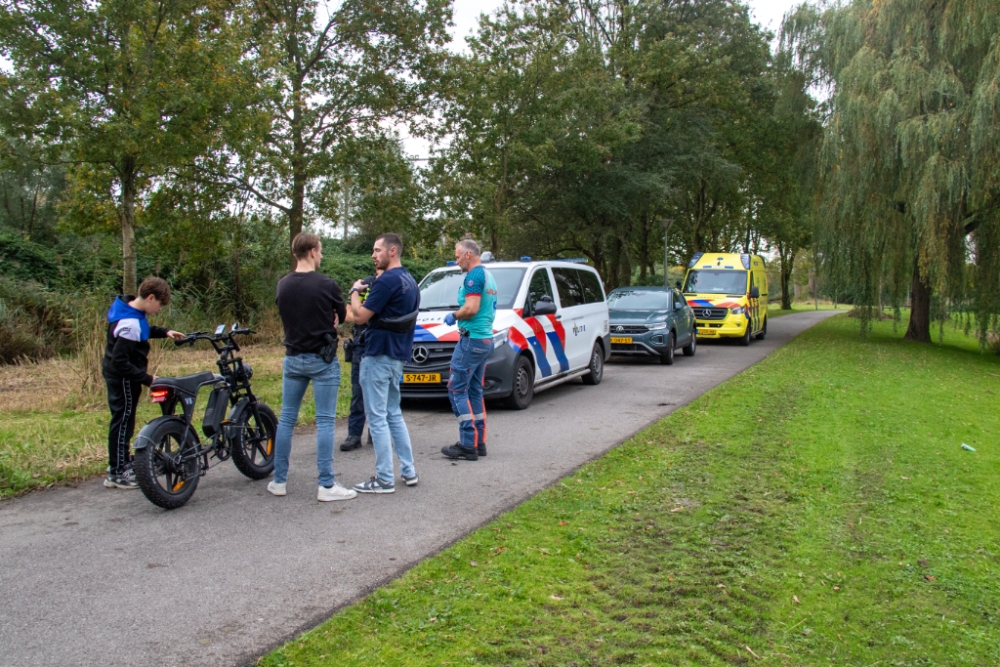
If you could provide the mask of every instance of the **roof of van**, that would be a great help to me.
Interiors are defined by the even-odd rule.
[[[688,266],[689,269],[699,268],[744,269],[751,269],[751,260],[759,260],[761,269],[767,266],[763,257],[759,255],[734,253],[707,253],[696,253],[691,260]]]
[[[487,269],[494,268],[527,267],[532,267],[540,265],[549,265],[556,264],[563,265],[574,268],[584,268],[596,271],[592,266],[577,261],[556,259],[552,260],[511,261],[497,261],[483,262],[482,266]],[[454,264],[450,264],[442,267],[438,267],[432,270],[454,269],[459,270],[461,268]]]

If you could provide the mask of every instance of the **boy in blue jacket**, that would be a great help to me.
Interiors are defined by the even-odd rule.
[[[111,418],[108,443],[109,467],[104,486],[109,488],[130,489],[137,488],[129,450],[135,426],[135,401],[139,399],[143,385],[149,386],[155,378],[147,372],[150,338],[184,338],[183,333],[149,325],[146,316],[155,314],[170,301],[170,289],[166,281],[157,277],[148,277],[140,284],[138,298],[130,295],[119,295],[109,308],[105,355],[102,362],[102,374],[106,381]]]

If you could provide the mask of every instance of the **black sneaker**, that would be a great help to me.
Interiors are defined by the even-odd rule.
[[[365,482],[354,485],[353,489],[360,493],[374,493],[376,494],[391,493],[395,491],[393,482],[385,482],[381,480],[375,475]]]
[[[418,476],[414,473],[413,475],[409,476],[401,474],[401,477],[407,486],[416,486],[418,483]]]
[[[123,471],[117,474],[109,472],[104,481],[104,486],[108,488],[129,489],[139,489],[133,469],[129,466]]]
[[[478,460],[478,455],[475,449],[467,448],[457,445],[447,446],[443,447],[441,451],[443,455],[451,459],[463,459],[471,461],[474,461]]]
[[[340,450],[345,452],[360,448],[361,448],[362,444],[360,436],[356,435],[349,435],[340,446]]]

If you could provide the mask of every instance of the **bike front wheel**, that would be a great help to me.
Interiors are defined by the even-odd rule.
[[[229,426],[231,447],[233,461],[239,471],[250,479],[263,479],[272,473],[274,465],[277,419],[271,409],[263,403],[257,403],[255,408],[251,404],[245,407]]]
[[[200,464],[197,456],[183,460],[185,435],[188,430],[185,424],[178,419],[164,419],[143,429],[139,436],[149,439],[145,447],[135,451],[134,469],[139,487],[150,502],[164,509],[173,509],[183,506],[195,492],[200,476]],[[196,438],[191,444],[197,443]]]

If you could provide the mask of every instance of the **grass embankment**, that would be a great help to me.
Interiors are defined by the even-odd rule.
[[[107,431],[110,418],[102,385],[88,395],[80,391],[83,381],[82,359],[62,359],[12,366],[0,366],[0,499],[25,491],[102,474],[107,466]],[[254,370],[252,385],[255,393],[276,412],[280,412],[283,346],[254,345],[243,348],[241,354]],[[207,343],[199,343],[195,348],[173,349],[170,344],[150,357],[157,363],[154,372],[161,376],[176,376],[216,369],[216,356]],[[341,363],[341,390],[338,396],[338,417],[348,414],[350,398],[350,364]],[[138,403],[137,429],[159,414],[159,408],[148,400],[147,389]],[[311,387],[307,392],[299,417],[299,424],[310,424],[315,418]],[[198,424],[210,390],[204,388],[200,394],[196,420]]]
[[[840,304],[835,305],[831,302],[819,302],[818,307],[812,302],[799,302],[793,303],[791,309],[784,309],[780,308],[780,300],[769,305],[767,315],[771,318],[779,317],[793,313],[820,310],[842,310],[847,311],[854,307],[850,305]]]
[[[997,521],[1000,419],[1000,358],[979,354],[974,340],[949,332],[944,346],[904,343],[888,323],[877,323],[868,343],[858,341],[856,320],[839,317],[817,326],[765,360],[376,592],[262,659],[265,666],[369,664],[386,665],[608,665],[1000,665],[1000,525]],[[978,451],[962,451],[963,441]]]

